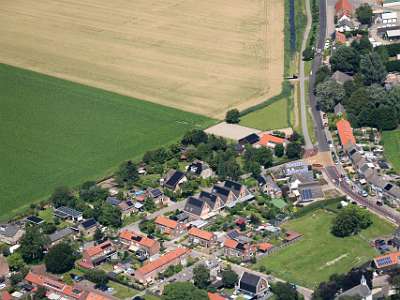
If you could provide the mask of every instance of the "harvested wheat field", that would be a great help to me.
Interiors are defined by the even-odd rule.
[[[220,118],[226,110],[233,107],[246,108],[280,92],[283,73],[283,40],[284,0],[115,0],[111,1],[97,0],[42,0],[33,2],[26,0],[3,0],[0,6],[0,62],[32,70],[181,109]]]

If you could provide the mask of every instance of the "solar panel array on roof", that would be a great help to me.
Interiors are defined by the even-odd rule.
[[[56,211],[60,212],[68,216],[76,218],[82,215],[82,213],[76,210],[69,207],[62,206],[62,207],[57,208]]]
[[[376,260],[377,264],[380,266],[390,265],[393,264],[392,260],[390,256],[386,256],[388,257],[384,257]]]
[[[81,223],[82,226],[86,229],[90,228],[96,225],[97,223],[95,219],[91,218],[92,219],[89,219]]]
[[[39,224],[45,221],[41,218],[36,216],[31,216],[27,218],[28,221],[33,223],[35,224]]]
[[[169,179],[165,184],[167,186],[171,187],[175,187],[178,183],[185,175],[180,171],[175,171],[175,172]]]
[[[302,200],[305,201],[309,200],[313,198],[311,189],[305,189],[300,192],[301,194]]]
[[[153,198],[156,198],[162,195],[162,192],[158,189],[154,189],[150,191],[151,194]]]
[[[383,188],[387,191],[389,191],[393,186],[393,185],[389,183]]]

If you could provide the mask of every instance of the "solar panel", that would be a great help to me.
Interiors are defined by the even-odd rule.
[[[312,199],[312,193],[311,189],[305,189],[301,191],[301,196],[303,201]]]
[[[393,263],[391,258],[389,255],[388,257],[384,257],[376,260],[377,264],[380,266],[389,265]]]

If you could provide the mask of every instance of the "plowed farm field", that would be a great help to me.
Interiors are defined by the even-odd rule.
[[[97,0],[42,0],[38,1],[18,0],[2,0],[0,7],[0,62],[28,69],[104,89],[125,95],[193,112],[220,118],[227,109],[234,107],[242,109],[256,104],[280,93],[283,74],[283,54],[284,0],[115,0],[111,1]]]

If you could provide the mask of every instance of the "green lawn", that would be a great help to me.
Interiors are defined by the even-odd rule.
[[[122,299],[131,298],[136,295],[139,291],[132,288],[127,287],[118,283],[110,281],[107,285],[112,288],[114,289],[113,296],[117,298]]]
[[[250,113],[242,117],[240,123],[241,125],[262,130],[266,130],[286,128],[288,127],[288,102],[286,98],[283,98],[265,107]]]
[[[110,174],[124,159],[139,159],[145,151],[176,141],[188,130],[195,128],[203,128],[215,122],[206,117],[123,96],[102,90],[47,76],[26,70],[0,64],[0,142],[0,200],[1,206],[0,219],[6,217],[32,202],[46,197],[59,185],[75,186],[88,179],[97,179]]]
[[[400,172],[400,154],[399,156],[400,150],[400,130],[395,130],[393,131],[384,131],[382,136],[384,145],[384,152],[386,157],[392,165],[396,172]]]
[[[303,217],[289,221],[284,227],[301,233],[304,235],[303,239],[292,245],[260,260],[255,267],[263,265],[271,272],[278,277],[297,284],[312,288],[316,287],[319,283],[328,279],[331,274],[338,273],[345,273],[355,266],[362,264],[378,254],[376,250],[369,245],[369,241],[377,237],[392,234],[395,228],[392,225],[373,215],[373,225],[356,236],[344,238],[336,238],[330,232],[331,223],[335,214],[322,210],[318,210],[308,214]]]

